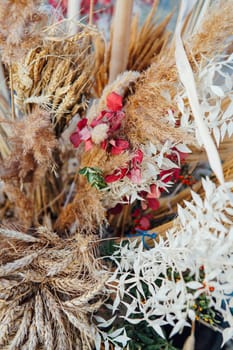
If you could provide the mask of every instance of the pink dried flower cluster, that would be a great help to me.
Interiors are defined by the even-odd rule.
[[[122,97],[114,92],[109,94],[107,98],[107,110],[103,110],[89,125],[87,118],[83,118],[77,125],[77,130],[71,134],[70,139],[74,147],[78,147],[83,141],[85,145],[85,151],[90,150],[94,144],[100,144],[102,149],[108,150],[113,155],[120,154],[129,148],[129,142],[120,138],[114,138],[115,132],[121,127],[121,123],[125,116],[125,114],[122,110]]]
[[[79,147],[83,143],[85,146],[85,152],[91,150],[94,145],[98,145],[112,157],[128,152],[128,160],[125,165],[116,169],[111,173],[104,176],[105,183],[110,184],[117,182],[129,178],[132,184],[139,185],[138,192],[141,199],[141,210],[144,211],[148,209],[155,210],[159,208],[159,199],[164,189],[154,183],[150,184],[149,191],[145,191],[139,188],[142,182],[144,152],[139,148],[133,148],[128,140],[123,137],[121,131],[122,123],[126,117],[123,108],[123,97],[115,92],[111,92],[106,99],[106,109],[102,110],[99,115],[89,122],[87,118],[84,118],[78,122],[76,131],[70,135],[70,140],[75,147]],[[171,182],[175,183],[179,180],[180,172],[180,166],[186,158],[187,154],[180,151],[174,146],[169,154],[164,154],[164,157],[170,160],[173,167],[165,170],[161,170],[158,176],[166,185]],[[142,212],[142,216],[139,225],[144,229],[149,227],[149,222],[150,218],[146,216]]]

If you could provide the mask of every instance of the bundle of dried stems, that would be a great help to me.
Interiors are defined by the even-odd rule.
[[[0,336],[0,343],[1,349],[26,349],[30,350],[37,349],[58,349],[62,350],[75,349],[91,349],[93,339],[95,335],[95,328],[91,324],[91,314],[100,307],[104,301],[103,289],[107,275],[100,274],[100,264],[95,257],[94,241],[92,236],[87,237],[76,235],[69,239],[62,239],[54,233],[41,226],[33,235],[24,234],[20,232],[8,229],[0,229],[1,241],[1,249],[0,258],[1,264],[0,273],[1,277],[0,290],[1,303],[0,308],[0,321],[1,325]]]
[[[161,54],[169,39],[171,33],[166,29],[172,15],[169,15],[158,24],[155,20],[155,16],[159,1],[155,0],[151,10],[141,27],[139,27],[139,19],[137,14],[132,18],[129,42],[129,51],[127,63],[127,70],[141,72],[150,66],[157,55]],[[112,45],[112,35],[108,44],[108,45],[97,38],[98,52],[98,60],[101,62],[99,70],[96,76],[94,87],[97,97],[101,97],[104,88],[108,82],[109,78],[109,72],[110,60]],[[120,24],[116,23],[116,27]]]
[[[166,29],[170,16],[166,17],[158,26],[153,22],[157,6],[157,0],[143,26],[139,30],[137,16],[132,21],[128,63],[126,71],[108,85],[111,43],[106,47],[102,36],[94,26],[79,25],[77,34],[69,35],[69,21],[65,20],[51,24],[54,18],[39,0],[3,0],[0,9],[0,47],[3,61],[9,72],[12,112],[17,104],[16,117],[12,121],[10,107],[4,97],[0,96],[0,190],[2,194],[0,204],[0,220],[7,228],[11,224],[20,230],[0,229],[1,243],[0,258],[0,349],[45,350],[91,349],[95,331],[90,315],[102,306],[104,286],[107,275],[98,273],[102,268],[93,248],[93,233],[100,234],[102,226],[106,224],[106,214],[109,207],[109,191],[100,191],[91,185],[84,176],[78,174],[79,168],[98,167],[104,176],[124,167],[130,159],[127,151],[113,157],[98,143],[98,135],[95,135],[96,144],[86,153],[82,147],[75,151],[66,138],[66,133],[70,134],[78,118],[82,118],[87,109],[89,98],[97,98],[87,112],[90,122],[106,109],[106,97],[113,91],[123,96],[123,109],[125,116],[122,126],[116,133],[120,140],[122,136],[129,141],[133,150],[147,143],[164,142],[195,144],[194,139],[185,128],[171,126],[167,121],[167,111],[171,109],[179,122],[180,115],[175,99],[180,83],[174,56],[174,45],[168,41],[170,35]],[[187,37],[185,43],[186,52],[194,73],[218,52],[223,52],[230,43],[225,40],[232,35],[233,19],[231,12],[232,0],[220,1],[220,7],[214,8],[203,22],[202,29]],[[187,190],[168,200],[174,214],[175,205],[183,199],[190,198]],[[158,218],[168,215],[167,197],[157,213]],[[232,162],[224,163],[225,179],[232,179]],[[226,160],[233,141],[228,140],[221,146]],[[67,170],[72,159],[79,160],[72,170]],[[201,186],[198,182],[193,189],[200,192]],[[130,220],[130,210],[122,221]],[[159,227],[158,231],[164,232],[164,227]],[[191,163],[197,160],[192,156]],[[187,30],[191,27],[186,23]]]

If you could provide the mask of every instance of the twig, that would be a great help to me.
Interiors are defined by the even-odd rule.
[[[11,99],[11,105],[12,119],[15,120],[16,118],[15,111],[14,96],[13,80],[13,77],[12,68],[10,65],[9,70],[10,83]]]

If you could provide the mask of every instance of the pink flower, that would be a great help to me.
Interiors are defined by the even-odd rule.
[[[137,229],[144,230],[149,230],[151,226],[151,221],[153,216],[149,213],[145,214],[140,208],[136,208],[132,213],[133,221],[135,227],[134,227],[137,231]]]
[[[122,168],[115,170],[113,174],[105,176],[104,180],[105,180],[106,183],[110,183],[123,179],[126,174],[128,170],[128,168]]]
[[[118,130],[121,126],[122,120],[124,119],[125,115],[126,114],[122,111],[118,111],[116,112],[108,112],[106,115],[107,118],[109,122],[110,128],[109,126],[109,131],[113,133],[114,131]]]
[[[141,170],[138,168],[132,168],[129,173],[128,175],[127,173],[127,175],[133,183],[138,184],[140,184],[142,179]]]
[[[122,96],[114,92],[111,92],[107,97],[107,107],[110,111],[115,112],[120,111],[122,109],[123,105],[123,100]]]
[[[129,142],[125,140],[121,139],[112,140],[108,143],[112,146],[111,150],[111,154],[113,155],[117,155],[121,154],[126,150],[129,148]]]
[[[161,193],[160,189],[154,184],[151,184],[150,186],[150,190],[151,192],[147,194],[146,198],[148,207],[153,210],[157,210],[159,208],[160,204],[158,198],[160,197]]]
[[[137,165],[142,163],[143,157],[143,153],[139,148],[135,153],[134,158],[133,156],[132,162],[133,166],[137,166]]]
[[[136,184],[140,184],[141,182],[142,177],[140,165],[142,163],[143,157],[143,153],[139,148],[135,153],[135,154],[131,161],[131,168],[128,174],[127,175],[131,180],[132,182]]]
[[[179,168],[173,168],[166,170],[162,170],[160,173],[160,177],[164,183],[168,183],[170,181],[176,182],[178,181],[181,169]]]
[[[92,148],[93,143],[91,139],[91,134],[87,124],[87,118],[84,118],[78,122],[77,125],[77,130],[73,133],[70,136],[70,140],[71,142],[74,146],[76,149],[83,141],[85,144],[85,151],[87,151]]]
[[[144,191],[139,194],[144,198],[144,201],[141,201],[141,206],[143,210],[145,210],[149,208],[153,210],[157,210],[159,208],[160,204],[158,198],[160,197],[161,193],[160,189],[154,184],[151,184],[150,187],[150,193],[148,193]]]
[[[91,127],[95,127],[97,125],[101,123],[105,123],[109,124],[109,133],[112,133],[120,128],[122,120],[124,119],[125,115],[125,114],[122,110],[123,105],[123,101],[122,96],[121,96],[114,92],[111,92],[107,97],[107,106],[108,110],[104,110],[94,119],[90,125]]]
[[[149,218],[146,216],[142,216],[141,220],[140,218],[139,225],[135,228],[138,228],[144,230],[149,230],[151,226],[151,224]]]

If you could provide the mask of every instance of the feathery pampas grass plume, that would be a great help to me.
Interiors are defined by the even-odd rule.
[[[24,56],[28,50],[37,45],[42,38],[41,33],[42,28],[48,23],[48,14],[38,7],[42,1],[38,0],[2,0],[0,8],[0,46],[2,54],[2,57],[5,63],[10,64],[16,62]]]
[[[180,88],[180,84],[174,57],[174,47],[172,46],[163,49],[163,54],[155,58],[154,63],[145,71],[136,84],[135,93],[130,97],[126,107],[126,112],[128,115],[129,123],[126,127],[125,131],[129,138],[136,144],[140,143],[147,138],[151,141],[155,138],[159,138],[162,142],[168,138],[173,140],[188,141],[191,145],[190,139],[190,135],[187,134],[187,130],[175,128],[166,124],[167,115],[169,111],[179,120],[180,111],[177,107],[177,92]],[[227,1],[220,1],[218,5],[211,8],[208,18],[204,18],[197,31],[191,35],[185,42],[187,53],[193,69],[194,73],[198,73],[198,70],[207,65],[208,61],[219,53],[223,53],[229,44],[229,38],[232,36],[233,18],[231,11],[232,5],[232,0]]]
[[[0,171],[1,177],[4,181],[4,190],[10,202],[17,203],[14,217],[15,223],[17,222],[27,230],[30,227],[37,222],[38,218],[33,202],[35,202],[35,194],[45,177],[47,172],[51,171],[54,161],[53,154],[58,144],[50,121],[50,117],[49,113],[36,107],[33,112],[26,117],[13,122],[8,122],[8,126],[11,130],[10,144],[11,150],[9,157],[4,160],[0,167]]]
[[[190,55],[191,61],[193,58],[193,69],[195,69],[195,64],[209,59],[215,55],[220,54],[229,47],[231,46],[231,37],[233,34],[232,26],[233,28],[232,4],[232,0],[218,1],[213,3],[209,10],[208,15],[203,18],[199,26],[195,31],[193,36],[187,37],[187,43],[186,48]]]
[[[40,349],[49,350],[58,349],[63,350],[80,349],[92,349],[93,340],[95,336],[95,327],[91,322],[91,314],[100,308],[104,301],[104,285],[107,275],[100,271],[101,263],[95,259],[92,236],[87,237],[76,235],[71,239],[61,239],[54,233],[41,226],[32,236],[8,229],[0,229],[1,243],[2,248],[0,255],[1,266],[0,271],[0,343],[1,349],[22,349],[27,350]]]

